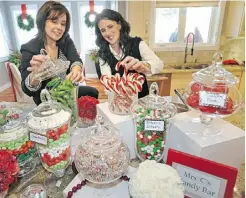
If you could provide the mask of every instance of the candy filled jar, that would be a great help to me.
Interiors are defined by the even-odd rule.
[[[21,110],[14,108],[3,103],[1,103],[0,108],[0,151],[8,151],[15,156],[18,162],[20,169],[19,177],[20,177],[25,175],[32,171],[36,167],[35,158],[37,153],[36,150],[35,143],[29,140],[28,128],[25,123],[25,119],[23,115]]]
[[[78,99],[79,121],[77,126],[83,128],[88,127],[94,124],[95,124],[95,119],[97,115],[97,109],[96,105],[100,103],[99,102],[96,98],[89,96],[83,96]]]
[[[76,150],[74,163],[77,169],[83,178],[93,183],[99,184],[103,184],[110,183],[117,180],[127,172],[129,161],[129,151],[126,145],[122,141],[119,131],[115,128],[113,126],[105,125],[103,123],[102,117],[98,117],[96,126],[89,127],[83,134],[81,140]]]
[[[48,91],[44,89],[41,93],[41,97],[42,103],[37,107],[32,112],[28,114],[27,119],[28,130],[29,130],[31,140],[37,143],[38,151],[42,164],[47,171],[54,173],[58,177],[62,177],[66,169],[70,163],[70,158],[71,154],[70,149],[70,124],[71,113],[70,109],[69,109],[57,102],[52,100]]]
[[[223,127],[218,125],[218,123],[212,122],[214,118],[220,117],[222,118],[231,115],[235,113],[241,108],[242,104],[242,99],[241,95],[236,86],[239,82],[238,78],[231,73],[225,70],[222,66],[222,61],[223,57],[220,53],[216,53],[213,58],[213,63],[212,65],[193,74],[193,81],[188,85],[183,94],[183,96],[187,104],[190,108],[195,110],[200,113],[200,118],[196,118],[192,120],[193,128],[193,132],[196,133],[200,131],[203,135],[217,135],[223,132]],[[204,124],[205,129],[200,127],[200,123]]]
[[[174,104],[170,103],[163,97],[159,96],[159,88],[156,82],[153,82],[150,87],[150,94],[147,96],[138,100],[132,107],[132,112],[134,117],[136,132],[136,154],[142,161],[147,160],[152,160],[159,161],[163,159],[166,133],[172,117],[177,113],[177,109]]]
[[[72,113],[70,122],[70,126],[74,126],[77,124],[78,118],[78,108],[77,103],[78,87],[74,85],[73,85],[71,81],[66,79],[67,80],[63,80],[59,77],[56,77],[47,84],[46,88],[49,92],[51,96],[52,100],[54,100],[71,109]]]
[[[134,103],[138,100],[138,92],[141,92],[143,83],[144,83],[144,76],[141,75],[137,73],[127,73],[125,68],[124,73],[121,78],[119,73],[110,76],[106,75],[102,75],[100,79],[101,82],[104,86],[108,94],[108,97],[109,109],[112,113],[120,115],[126,115],[131,114],[131,108]],[[120,66],[119,63],[116,66],[116,71],[118,71]]]

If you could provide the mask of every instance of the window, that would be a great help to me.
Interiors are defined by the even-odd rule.
[[[1,48],[0,53],[0,59],[8,56],[9,54],[9,48],[6,40],[7,40],[5,35],[4,26],[2,13],[0,8],[0,44]]]
[[[88,50],[94,49],[97,47],[95,43],[96,36],[95,35],[95,28],[88,28],[85,23],[84,21],[84,17],[86,13],[90,10],[89,7],[89,3],[87,2],[82,2],[84,3],[80,3],[79,10],[80,16],[80,26],[81,34],[80,32],[81,44],[81,50],[80,54],[85,54],[89,51]],[[96,1],[95,4],[94,8],[95,12],[100,13],[103,9],[108,8],[116,10],[116,2],[112,1]]]
[[[29,31],[27,31],[20,29],[17,22],[17,18],[20,13],[21,15],[21,7],[19,6],[11,6],[10,9],[11,7],[12,18],[14,22],[14,27],[16,38],[17,45],[19,49],[22,44],[26,43],[30,40],[34,38],[37,34],[37,29],[35,21],[36,21],[36,15],[38,10],[37,5],[29,5],[28,3],[27,8],[27,13],[31,15],[34,19],[34,28]]]
[[[152,2],[156,6],[152,6],[154,13],[154,18],[151,20],[154,20],[154,26],[150,27],[154,30],[150,36],[150,43],[153,48],[158,49],[158,48],[163,50],[169,48],[174,48],[174,47],[182,49],[185,45],[186,41],[192,42],[192,36],[186,37],[191,31],[195,36],[194,43],[195,41],[195,46],[205,47],[216,47],[218,43],[218,38],[222,23],[222,18],[224,10],[224,3],[219,3],[219,0],[215,1],[191,1],[185,0],[183,1],[176,1],[175,3],[166,1],[162,1]]]
[[[73,19],[72,12],[71,3],[69,2],[61,2],[68,10],[70,14],[71,18],[70,29],[69,30],[69,34],[72,40],[74,40],[74,36],[73,25],[72,17]]]

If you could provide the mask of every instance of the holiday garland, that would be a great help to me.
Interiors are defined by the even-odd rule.
[[[93,14],[96,15],[98,14],[96,12],[92,12],[88,11],[85,15],[85,21],[84,21],[88,28],[93,28],[95,25],[95,21],[96,20],[92,21],[89,19],[91,14],[92,16]]]
[[[22,14],[20,14],[19,16],[18,14],[17,20],[19,28],[24,30],[29,31],[33,28],[34,28],[34,20],[32,16],[28,14],[26,15],[26,19],[28,23],[29,24],[24,24],[24,20],[22,16]]]

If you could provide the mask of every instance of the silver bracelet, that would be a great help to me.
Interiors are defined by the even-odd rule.
[[[26,77],[25,82],[25,84],[28,89],[33,92],[34,92],[40,89],[40,88],[42,84],[42,82],[41,82],[36,86],[35,87],[30,85],[30,74]]]
[[[70,71],[72,71],[72,68],[75,66],[80,66],[83,71],[83,64],[81,62],[77,61],[75,62],[71,65]]]

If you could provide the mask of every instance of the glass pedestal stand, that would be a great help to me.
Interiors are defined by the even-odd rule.
[[[198,118],[192,118],[192,122],[191,133],[195,134],[200,133],[204,136],[215,136],[219,135],[223,133],[223,126],[216,122],[215,123],[215,119],[211,116],[204,114],[200,114],[200,117]]]

